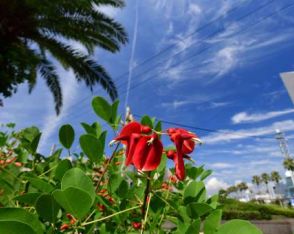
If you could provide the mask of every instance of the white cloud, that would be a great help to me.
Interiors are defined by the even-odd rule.
[[[225,143],[233,140],[237,140],[248,139],[248,138],[262,136],[272,134],[273,136],[276,130],[276,129],[280,129],[282,131],[294,131],[294,120],[286,120],[284,121],[276,122],[270,125],[264,127],[254,128],[235,130],[237,131],[229,130],[220,130],[219,132],[210,134],[209,135],[202,138],[203,141],[208,144],[214,144]]]
[[[234,167],[234,165],[229,163],[222,162],[218,162],[216,163],[215,163],[208,165],[212,168],[219,169],[223,169],[230,168]]]
[[[222,180],[220,180],[215,177],[211,177],[206,183],[206,188],[209,195],[215,194],[216,193],[221,189],[225,189],[229,187],[229,185],[225,182]]]
[[[189,6],[189,8],[188,13],[192,15],[197,15],[202,13],[202,10],[200,6],[194,3],[191,3]]]
[[[285,109],[287,110],[275,111],[264,113],[259,113],[249,114],[246,112],[241,112],[234,115],[231,120],[232,120],[233,124],[248,123],[252,123],[270,119],[284,115],[292,113],[294,113],[294,109]]]

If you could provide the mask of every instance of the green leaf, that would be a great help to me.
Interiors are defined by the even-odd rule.
[[[204,203],[198,203],[194,202],[189,204],[186,206],[186,211],[189,216],[189,217],[193,218],[197,218],[202,216],[210,212],[210,211],[214,209],[208,205]]]
[[[191,179],[196,180],[197,177],[201,175],[204,170],[203,167],[197,167],[199,168],[191,166],[191,164],[187,164],[186,167],[187,177],[188,175]]]
[[[96,122],[91,125],[88,124],[83,122],[82,124],[81,122],[82,127],[83,127],[87,134],[92,135],[98,138],[100,137],[102,130],[102,126],[98,123]]]
[[[201,222],[199,218],[194,221],[193,222],[189,227],[185,233],[186,234],[196,234],[196,233],[198,234],[200,230],[200,226]]]
[[[112,106],[111,110],[112,108],[111,123],[115,123],[115,121],[117,118],[117,112],[119,104],[119,100],[115,100],[112,105]]]
[[[38,147],[39,142],[41,137],[41,133],[39,133],[39,135],[38,133],[32,141],[30,145],[30,152],[33,154],[35,154]]]
[[[163,209],[166,205],[160,197],[161,197],[161,193],[155,193],[155,194],[152,198],[150,202],[150,209],[155,213],[159,211],[162,211]]]
[[[62,179],[61,185],[61,189],[64,190],[71,187],[71,188],[75,188],[79,189],[83,191],[89,195],[92,201],[94,201],[95,197],[95,189],[90,178],[86,175],[85,174],[81,169],[77,168],[72,168],[65,173]]]
[[[98,116],[104,120],[109,123],[111,123],[112,113],[112,106],[103,98],[98,96],[94,98],[93,98],[92,102],[92,106],[94,111],[97,115]]]
[[[141,120],[141,124],[143,125],[150,126],[148,127],[153,128],[153,123],[150,117],[146,115],[144,116],[143,116]]]
[[[242,220],[239,220],[235,219],[237,220],[232,220],[227,222],[220,227],[219,230],[214,234],[237,234],[235,233],[242,234],[262,234],[262,231],[252,224],[250,222]]]
[[[123,180],[122,176],[119,174],[111,174],[108,185],[108,188],[111,193],[116,192],[120,185]]]
[[[205,201],[206,197],[206,191],[204,183],[201,181],[193,181],[189,182],[184,191],[184,203],[187,204],[191,202],[201,202]]]
[[[44,233],[42,224],[39,221],[37,216],[31,213],[30,213],[23,209],[19,208],[0,208],[0,227],[1,233],[18,234],[42,234]]]
[[[54,187],[52,185],[45,181],[37,177],[34,178],[30,177],[28,179],[32,186],[43,192],[48,193],[52,192],[54,189]]]
[[[33,127],[26,128],[21,131],[20,134],[22,138],[28,140],[26,141],[32,142],[39,133],[40,135],[40,132],[38,128],[33,126]]]
[[[86,133],[91,135],[96,136],[96,133],[94,128],[92,128],[92,126],[87,124],[87,123],[82,122],[81,124],[84,129],[86,132]]]
[[[162,130],[162,125],[161,121],[158,121],[154,129],[155,129],[155,131],[161,132]]]
[[[213,171],[211,170],[208,170],[204,171],[201,175],[200,179],[203,180],[204,180],[209,176],[211,175]]]
[[[67,212],[73,215],[77,218],[81,219],[86,216],[89,212],[93,204],[93,201],[89,195],[89,194],[82,190],[77,188],[75,188],[69,187],[71,188],[68,188],[63,191],[59,190],[55,190],[53,193],[54,198],[60,206],[64,208]]]
[[[222,210],[218,209],[216,209],[210,214],[209,215],[205,220],[204,225],[204,234],[214,234],[218,229],[220,225],[222,214]]]
[[[72,168],[72,166],[71,162],[67,159],[63,160],[58,164],[58,165],[55,171],[55,173],[54,178],[59,181],[61,181],[62,178],[66,172],[67,171]]]
[[[80,138],[80,145],[83,151],[88,157],[92,162],[97,162],[102,158],[103,154],[103,147],[100,141],[95,137],[91,135],[85,134],[87,135],[82,135]]]
[[[72,145],[74,140],[75,134],[74,130],[72,126],[68,124],[66,124],[61,127],[59,131],[59,138],[60,142],[66,149],[70,149]]]
[[[38,198],[41,194],[42,193],[29,193],[19,196],[15,197],[14,199],[20,202],[20,203],[24,203],[25,204],[34,206]]]
[[[36,205],[35,205],[38,215],[46,221],[48,221],[52,223],[55,223],[58,212],[60,208],[60,207],[55,200],[52,195],[48,194],[44,194],[40,196],[36,202]]]
[[[107,131],[103,131],[100,135],[99,137],[99,141],[101,146],[101,152],[104,152],[105,144],[107,133]]]
[[[128,181],[122,180],[117,190],[116,189],[116,193],[120,198],[124,198],[128,197],[128,190],[129,184],[126,182]]]

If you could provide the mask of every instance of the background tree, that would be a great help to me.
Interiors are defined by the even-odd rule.
[[[294,177],[293,179],[294,164],[294,159],[290,157],[291,158],[287,158],[283,161],[283,165],[285,169],[291,172],[291,177],[293,181]]]
[[[273,171],[272,173],[271,171],[271,181],[275,183],[275,186],[273,190],[274,191],[275,199],[277,199],[277,200],[280,204],[282,207],[282,203],[281,201],[276,195],[276,189],[277,183],[278,185],[281,180],[282,179],[280,175],[277,171]]]
[[[270,178],[269,174],[265,173],[263,173],[261,174],[262,182],[265,183],[266,187],[266,192],[269,193],[268,184],[270,180]]]
[[[231,186],[227,188],[227,193],[230,194],[234,196],[234,192],[235,194],[235,196],[238,190],[236,186]]]
[[[22,83],[27,82],[29,85],[29,92],[31,92],[36,83],[38,71],[47,84],[54,97],[56,113],[59,113],[62,105],[62,95],[59,78],[52,60],[53,59],[57,60],[65,69],[72,69],[78,82],[83,81],[91,89],[97,84],[101,84],[113,100],[117,98],[117,91],[113,82],[108,74],[103,67],[95,62],[91,57],[96,46],[111,52],[117,52],[122,44],[127,43],[127,36],[122,26],[111,18],[101,12],[99,9],[100,5],[116,7],[123,7],[124,3],[123,0],[44,0],[41,5],[39,1],[31,0],[0,0],[0,92],[4,97],[8,97],[17,91],[17,86]],[[72,41],[78,42],[86,48],[88,53],[83,53],[77,50],[72,47]]]
[[[294,170],[294,162],[293,158],[288,158],[284,160],[283,165],[285,169],[290,171],[293,172]]]
[[[240,182],[242,183],[237,184],[236,188],[237,186],[237,188],[240,192],[243,197],[243,192],[247,190],[248,188],[247,184],[244,182]]]
[[[252,177],[252,183],[256,185],[257,189],[258,192],[259,190],[259,185],[260,185],[262,181],[260,177],[256,175]]]

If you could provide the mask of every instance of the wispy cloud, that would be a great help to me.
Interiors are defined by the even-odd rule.
[[[262,136],[271,134],[272,135],[275,133],[276,129],[280,129],[282,131],[294,131],[294,121],[292,120],[286,120],[284,121],[276,122],[270,125],[264,127],[235,130],[220,130],[219,132],[210,134],[207,136],[202,138],[205,143],[210,144],[224,143],[236,140],[249,139],[247,138]]]
[[[208,166],[215,169],[225,169],[234,167],[234,165],[229,163],[223,162],[216,162],[218,163],[213,163]]]
[[[249,114],[246,112],[241,112],[234,115],[231,119],[233,124],[249,123],[253,123],[262,121],[270,119],[284,115],[292,113],[294,113],[294,109],[285,109],[287,110],[275,111],[264,113],[257,113]]]

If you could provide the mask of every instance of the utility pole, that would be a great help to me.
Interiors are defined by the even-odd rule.
[[[283,132],[281,132],[278,128],[276,131],[275,137],[279,143],[279,146],[282,154],[286,159],[290,158],[290,154],[288,148],[287,141],[285,137]]]

